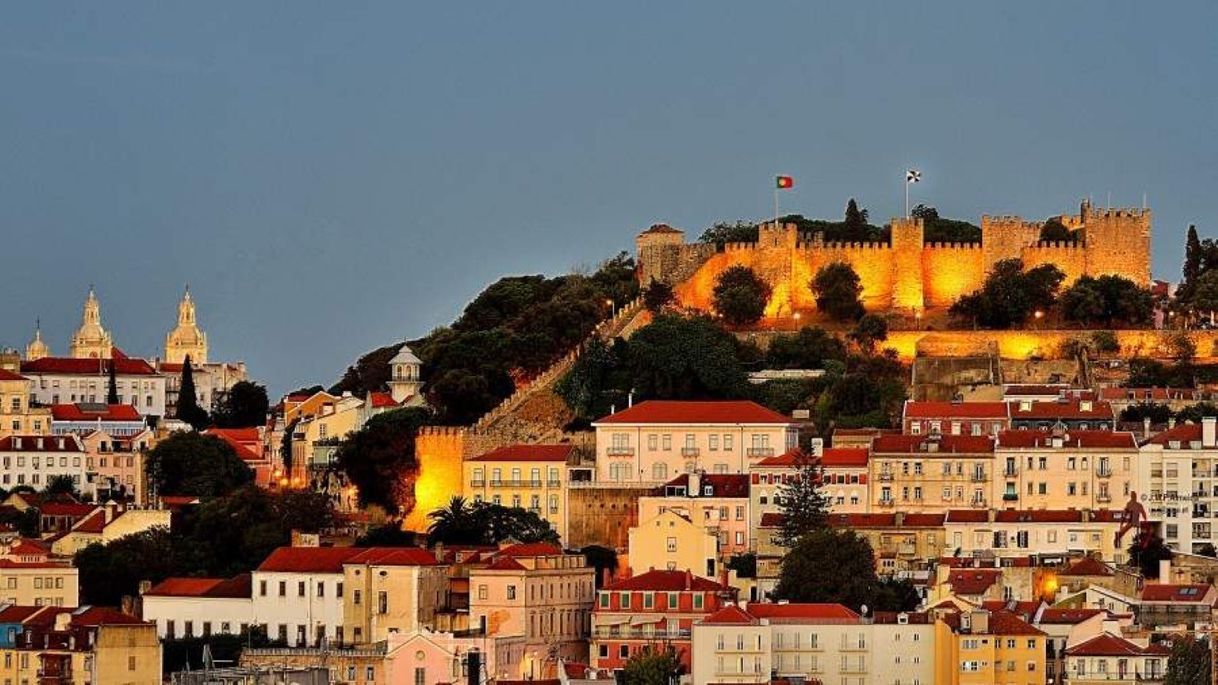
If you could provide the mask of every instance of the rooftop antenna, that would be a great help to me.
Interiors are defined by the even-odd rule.
[[[1147,193],[1144,191],[1142,195],[1142,209],[1145,210],[1147,209]]]
[[[1111,191],[1107,191],[1107,200],[1106,209],[1111,209]]]

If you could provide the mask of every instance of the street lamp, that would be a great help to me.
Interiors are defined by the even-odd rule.
[[[605,304],[611,307],[611,312],[613,317],[617,316],[616,315],[616,302],[611,298],[605,300]]]

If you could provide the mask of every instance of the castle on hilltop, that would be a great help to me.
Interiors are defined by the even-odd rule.
[[[637,236],[636,245],[640,280],[644,285],[654,280],[672,284],[678,305],[709,310],[714,286],[720,273],[733,266],[748,266],[771,285],[772,293],[765,315],[778,318],[816,309],[809,282],[821,267],[836,262],[848,263],[861,278],[863,305],[870,311],[912,311],[948,307],[962,296],[979,288],[996,262],[1012,258],[1021,258],[1025,269],[1052,263],[1066,274],[1065,287],[1082,276],[1119,275],[1145,286],[1150,284],[1151,210],[1144,208],[1095,208],[1084,200],[1078,214],[1056,217],[1066,228],[1077,231],[1078,241],[1040,241],[1041,223],[1014,216],[982,216],[980,243],[925,243],[922,219],[893,219],[889,242],[824,242],[819,235],[801,234],[793,224],[763,224],[756,243],[725,244],[721,249],[712,243],[687,243],[683,232],[663,224],[654,225]]]

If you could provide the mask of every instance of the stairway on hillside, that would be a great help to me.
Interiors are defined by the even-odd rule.
[[[615,316],[600,323],[579,347],[565,355],[526,385],[520,388],[481,418],[471,427],[471,431],[499,444],[557,442],[564,437],[562,428],[575,417],[554,390],[557,383],[573,367],[586,343],[594,338],[609,340],[618,337],[627,337],[648,321],[650,316],[639,297],[621,308]]]

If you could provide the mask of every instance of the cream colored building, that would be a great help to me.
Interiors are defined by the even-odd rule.
[[[107,544],[120,538],[150,530],[159,527],[168,529],[170,525],[171,513],[169,509],[140,509],[136,508],[122,509],[112,503],[97,508],[94,512],[74,524],[71,529],[52,543],[52,552],[59,555],[71,556],[92,544]]]
[[[1137,492],[1148,513],[1149,520],[1157,524],[1161,535],[1169,547],[1183,552],[1198,553],[1207,545],[1218,545],[1218,419],[1205,416],[1200,424],[1183,424],[1175,426],[1153,437],[1141,446],[1140,453]]]
[[[628,532],[630,568],[638,574],[648,569],[673,570],[688,570],[697,575],[712,578],[718,578],[720,555],[717,534],[702,522],[695,522],[678,511],[668,510],[640,522],[638,526],[630,528]]]
[[[1106,632],[1066,647],[1065,674],[1070,685],[1135,685],[1164,680],[1171,651],[1170,644],[1151,644],[1147,638],[1128,639],[1119,635]]]
[[[69,356],[73,358],[82,359],[92,358],[101,359],[110,359],[114,345],[111,335],[101,326],[100,303],[91,286],[83,308],[81,325],[73,335],[71,340]]]
[[[0,439],[9,435],[47,435],[51,430],[52,418],[50,409],[45,407],[31,407],[29,402],[32,392],[32,381],[17,373],[0,368]]]
[[[995,468],[990,495],[995,507],[1016,507],[1022,509],[1121,509],[1134,488],[1137,476],[1138,447],[1132,433],[1095,430],[1065,430],[1060,428],[1051,431],[1013,430],[1000,432],[995,449]]]
[[[420,630],[425,626],[434,626],[436,610],[444,604],[447,585],[447,568],[438,564],[432,552],[419,548],[369,548],[343,562],[343,634],[357,644],[375,643],[387,639],[391,633],[406,633]]]
[[[693,625],[691,678],[694,685],[769,684],[772,676],[846,685],[867,685],[874,683],[913,685],[930,685],[935,682],[935,629],[926,614],[880,612],[866,620],[844,606],[833,604],[749,604],[744,607],[730,606]]]
[[[112,499],[120,502],[129,501],[137,506],[142,506],[146,502],[148,491],[145,464],[146,451],[155,444],[155,437],[151,430],[145,429],[138,434],[126,436],[116,436],[101,430],[95,430],[85,435],[82,439],[86,457],[86,470],[94,480],[101,501]]]
[[[1046,637],[1044,633],[1009,611],[988,611],[983,608],[943,615],[935,626],[936,661],[935,683],[945,685],[993,685],[997,683],[1008,683],[1020,685],[1043,685],[1046,681]]]
[[[988,435],[956,435],[933,433],[918,435],[881,435],[874,439],[869,464],[871,512],[893,511],[924,513],[944,513],[952,508],[970,507],[984,509],[992,506],[991,483],[994,467],[994,439]]]
[[[566,554],[559,547],[545,543],[509,545],[491,554],[488,564],[469,568],[469,627],[483,630],[489,637],[522,635],[525,639],[525,654],[521,664],[521,675],[534,674],[540,677],[547,662],[552,663],[556,657],[587,664],[591,614],[595,598],[595,571],[580,554]]]
[[[9,683],[85,683],[123,685],[158,685],[162,678],[161,646],[154,626],[129,615],[104,607],[47,609],[24,618],[21,622],[15,643],[0,647],[0,678]]]
[[[1030,555],[1051,556],[1067,559],[1082,556],[1097,556],[1106,562],[1124,563],[1126,550],[1114,548],[1115,535],[1122,523],[1119,515],[1114,511],[1083,509],[983,510],[950,510],[943,521],[947,553],[963,557],[1006,558],[1022,558]]]
[[[660,486],[678,475],[700,470],[708,474],[747,473],[751,465],[763,459],[781,454],[797,446],[797,426],[789,418],[749,401],[671,401],[649,400],[593,422],[597,434],[596,481]]]
[[[749,476],[745,474],[705,474],[696,472],[678,476],[664,486],[662,495],[640,497],[638,501],[638,520],[645,522],[667,511],[672,511],[703,527],[717,538],[718,553],[722,562],[733,556],[749,552],[753,547],[749,510]],[[698,573],[704,569],[694,568]]]
[[[0,597],[5,603],[30,606],[75,607],[79,601],[79,571],[71,564],[71,558],[53,556],[45,544],[38,541],[17,538],[0,549]]]
[[[568,484],[567,465],[573,457],[574,446],[568,444],[516,444],[503,447],[466,459],[463,465],[466,498],[475,502],[487,502],[504,506],[524,508],[547,520],[563,541],[567,539]]]

